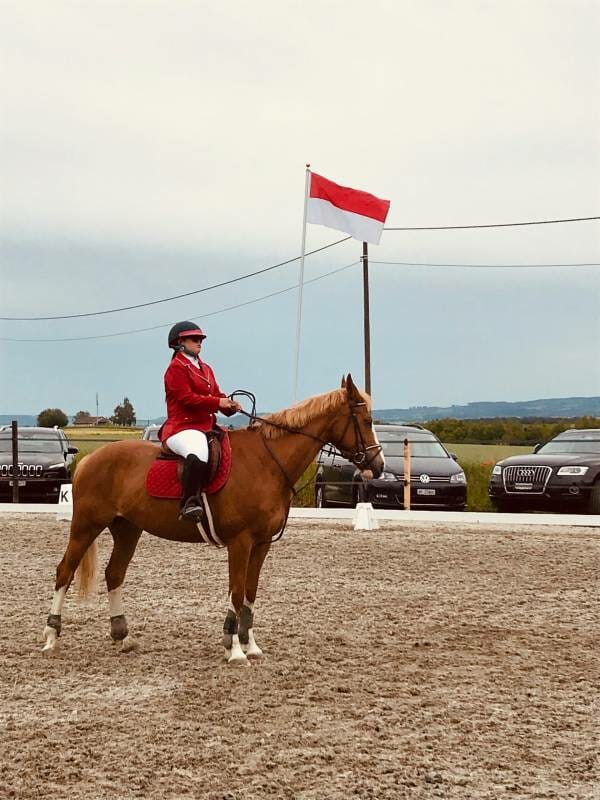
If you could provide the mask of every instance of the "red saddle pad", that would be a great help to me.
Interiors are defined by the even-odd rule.
[[[180,459],[167,460],[156,459],[148,471],[146,479],[146,490],[150,496],[159,498],[180,499],[182,495],[182,487],[177,475],[177,467]],[[203,490],[209,495],[218,492],[226,483],[230,474],[232,461],[230,440],[226,431],[221,443],[221,458],[218,470],[213,481]]]

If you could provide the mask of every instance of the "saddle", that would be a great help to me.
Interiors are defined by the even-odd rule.
[[[180,499],[182,495],[182,488],[181,481],[184,459],[171,451],[162,442],[159,454],[149,469],[146,479],[146,490],[153,497],[169,499]],[[231,469],[231,448],[229,436],[226,430],[218,428],[212,430],[207,433],[209,452],[209,473],[208,484],[201,490],[208,495],[218,492],[228,480]]]

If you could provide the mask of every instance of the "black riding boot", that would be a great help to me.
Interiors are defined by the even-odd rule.
[[[199,500],[198,495],[200,491],[206,484],[208,476],[208,464],[201,461],[196,455],[192,454],[186,457],[184,464],[182,478],[183,493],[181,503],[181,513],[180,518],[191,521],[196,522],[202,521],[204,513],[203,508]]]

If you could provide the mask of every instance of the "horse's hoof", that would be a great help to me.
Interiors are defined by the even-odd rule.
[[[52,628],[47,627],[44,631],[44,637],[45,643],[42,649],[42,655],[54,655],[56,652],[57,638],[57,634],[56,630]]]
[[[139,649],[138,642],[128,635],[121,642],[121,646],[120,653],[126,653],[136,651]]]
[[[248,659],[261,659],[264,655],[262,650],[256,645],[252,646],[249,646],[243,650]]]
[[[228,658],[227,663],[230,665],[248,665],[249,663],[246,656],[243,652],[241,653],[235,653]]]

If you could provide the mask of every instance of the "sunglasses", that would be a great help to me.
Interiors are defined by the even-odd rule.
[[[195,343],[200,343],[202,342],[204,337],[196,336],[188,336],[183,338],[191,341]]]

